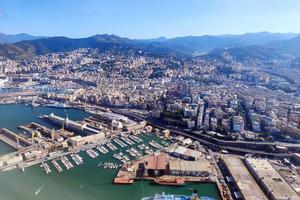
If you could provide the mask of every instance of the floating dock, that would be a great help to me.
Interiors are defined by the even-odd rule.
[[[66,168],[68,170],[74,167],[72,163],[70,162],[66,156],[62,156],[61,159],[61,161]]]
[[[21,148],[23,148],[31,145],[31,142],[25,138],[7,129],[3,128],[4,129],[0,129],[0,139],[7,144],[17,150]]]
[[[58,172],[62,172],[63,171],[62,167],[58,164],[56,160],[53,160],[51,161],[55,168],[56,168]]]
[[[42,165],[41,165],[44,169],[46,174],[52,173],[51,172],[51,170],[48,164],[43,162],[42,161]]]
[[[77,154],[72,154],[70,155],[72,159],[75,163],[76,165],[80,165],[83,164],[83,160],[82,157],[81,157]]]
[[[113,140],[114,142],[118,144],[121,148],[127,147],[127,144],[126,144],[120,140],[116,138],[116,139]]]

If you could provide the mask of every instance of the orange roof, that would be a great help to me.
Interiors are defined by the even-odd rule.
[[[161,155],[157,156],[157,169],[160,170],[165,170],[166,169],[167,159],[165,155]]]
[[[152,155],[148,157],[147,162],[147,168],[150,169],[156,169],[156,165],[157,161],[156,156]]]
[[[165,155],[160,155],[156,156],[152,155],[148,157],[147,162],[147,168],[150,169],[164,170],[166,169],[167,159]]]

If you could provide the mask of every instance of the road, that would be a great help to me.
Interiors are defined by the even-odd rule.
[[[225,149],[229,151],[244,154],[256,154],[261,156],[274,157],[290,157],[293,155],[290,153],[273,153],[257,150],[235,147],[213,143],[202,138],[199,138],[199,135],[191,131],[189,131],[173,127],[168,126],[162,122],[137,113],[133,113],[127,110],[123,110],[115,108],[110,108],[110,110],[116,113],[118,113],[133,119],[140,120],[140,121],[144,120],[150,125],[157,128],[162,129],[169,129],[171,133],[184,136],[200,142],[203,145],[213,148]],[[271,145],[276,145],[279,143],[268,143]],[[221,140],[216,139],[217,141],[221,141]],[[222,142],[229,142],[227,141],[223,141],[223,139]]]

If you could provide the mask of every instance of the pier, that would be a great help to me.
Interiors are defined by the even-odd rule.
[[[99,156],[99,153],[98,153],[92,149],[87,149],[86,152],[91,158],[95,158]]]
[[[53,160],[51,161],[55,168],[56,168],[58,172],[62,172],[63,171],[62,167],[58,164],[56,160]]]
[[[125,137],[123,137],[119,138],[129,145],[133,145],[135,143],[129,139]]]
[[[113,141],[118,144],[121,148],[127,147],[127,144],[126,144],[118,139],[114,139]]]
[[[95,148],[97,149],[97,150],[104,154],[108,153],[108,150],[103,146],[99,146]]]
[[[62,156],[61,159],[61,161],[66,168],[68,170],[74,167],[72,163],[70,162],[66,156]]]
[[[80,165],[83,164],[83,160],[82,157],[77,154],[72,154],[70,155],[72,159],[75,163],[76,165]]]
[[[41,165],[45,171],[46,174],[52,173],[51,172],[49,165],[46,163],[42,162],[42,165]]]
[[[118,148],[110,142],[108,144],[107,142],[107,147],[111,149],[113,151],[117,150]]]
[[[46,115],[39,117],[55,125],[60,126],[64,126],[67,130],[76,132],[81,134],[84,135],[102,134],[104,139],[105,136],[104,133],[98,129],[95,129],[90,127],[85,124],[70,120],[67,116],[67,118],[63,118],[59,116],[57,116],[52,113],[50,115]]]

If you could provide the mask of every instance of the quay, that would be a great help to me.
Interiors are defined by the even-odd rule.
[[[132,135],[134,133],[113,131],[110,137],[98,137],[94,137],[96,134],[77,134],[78,132],[73,135],[65,134],[65,132],[72,133],[64,130],[65,127],[68,131],[68,127],[63,123],[60,130],[52,130],[42,125],[35,123],[32,123],[18,127],[26,133],[38,132],[41,133],[30,137],[30,136],[24,133],[24,137],[27,141],[26,146],[13,154],[15,162],[6,162],[3,158],[3,164],[0,168],[0,171],[4,171],[14,169],[20,169],[24,170],[27,167],[38,164],[42,167],[43,171],[47,174],[51,173],[52,164],[55,170],[60,173],[64,170],[68,170],[83,163],[82,157],[76,153],[85,151],[90,153],[94,157],[100,152],[104,154],[115,150],[114,157],[119,161],[115,162],[105,162],[98,166],[107,169],[116,169],[120,168],[122,162],[127,168],[133,159],[138,159],[146,153],[147,155],[152,149],[158,151],[163,148],[157,148],[155,149],[149,146],[163,147],[159,144],[166,144],[154,141],[144,135],[138,136]],[[121,175],[114,180],[115,183],[122,182],[122,184],[126,184],[126,178]],[[200,179],[190,177],[185,181],[200,181]],[[134,182],[134,180],[143,180],[136,177],[133,179],[129,179],[129,183]],[[58,140],[56,136],[62,136],[62,140]],[[161,181],[156,181],[163,184],[164,179]],[[127,146],[130,152],[125,151]],[[173,177],[170,175],[165,178]],[[135,133],[144,133],[140,131]],[[143,179],[148,180],[146,176]],[[23,144],[23,140],[19,144]],[[151,154],[156,153],[152,151]],[[131,158],[129,154],[133,155]],[[146,152],[147,148],[149,152]],[[141,170],[136,166],[138,170]],[[19,160],[16,161],[17,157]],[[150,141],[152,145],[149,144]]]
[[[74,131],[84,135],[101,134],[105,135],[104,134],[101,130],[95,129],[90,127],[85,124],[84,124],[70,120],[68,117],[64,118],[57,116],[52,113],[49,115],[44,115],[39,118],[41,118],[46,120],[55,125],[62,127],[62,125],[66,129],[70,131]]]
[[[31,145],[31,142],[23,137],[7,129],[3,128],[4,129],[0,129],[0,139],[7,144],[17,150],[21,148],[23,148]]]
[[[237,194],[242,196],[245,199],[256,199],[265,200],[269,199],[267,197],[256,182],[241,159],[236,157],[224,156],[222,160],[226,169],[227,170],[223,170],[229,173],[227,173],[223,172],[225,176],[229,186],[231,186],[232,190],[232,194],[235,194],[238,198]],[[239,190],[234,190],[234,188],[236,188]]]
[[[158,184],[169,185],[181,185],[185,182],[214,182],[212,177],[213,171],[209,161],[204,158],[204,157],[197,161],[192,161],[180,160],[172,158],[166,154],[160,153],[156,155],[148,155],[138,158],[134,161],[130,163],[125,163],[118,173],[114,182],[121,184],[124,180],[126,184],[132,181],[130,180],[151,180]],[[178,177],[185,181],[177,182]],[[118,182],[119,179],[122,182]]]
[[[27,134],[28,134],[31,136],[36,132],[40,133],[41,134],[46,137],[50,138],[55,137],[55,139],[61,140],[63,138],[58,138],[61,137],[69,137],[74,135],[74,133],[64,130],[59,132],[59,134],[54,134],[53,136],[54,131],[53,129],[49,129],[48,127],[38,124],[34,122],[31,123],[27,125],[22,125],[18,126],[18,128]]]

